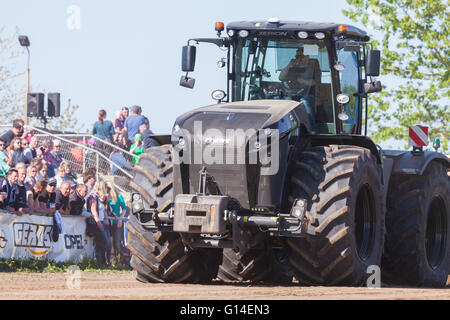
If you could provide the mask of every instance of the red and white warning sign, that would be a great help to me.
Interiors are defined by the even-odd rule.
[[[428,127],[416,125],[417,126],[410,126],[409,129],[409,145],[414,147],[427,146],[428,144]]]

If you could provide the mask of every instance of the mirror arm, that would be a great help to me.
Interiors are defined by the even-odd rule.
[[[228,38],[194,38],[188,40],[188,46],[190,41],[194,41],[197,43],[201,42],[206,43],[211,43],[216,45],[219,47],[228,47],[230,46],[230,42]]]

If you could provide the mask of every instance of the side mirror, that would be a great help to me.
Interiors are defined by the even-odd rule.
[[[185,76],[181,76],[180,82],[179,85],[187,88],[192,89],[194,87],[195,83],[195,79],[187,76],[187,75]]]
[[[367,57],[366,64],[366,75],[369,76],[379,76],[380,72],[380,51],[378,50],[370,50]]]
[[[196,47],[194,46],[183,46],[182,51],[182,71],[185,72],[192,72],[194,71],[196,55]]]
[[[365,83],[364,86],[364,91],[366,94],[371,93],[380,92],[382,89],[381,82],[379,81],[377,81],[373,83]]]

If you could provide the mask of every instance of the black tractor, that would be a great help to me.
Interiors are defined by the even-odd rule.
[[[450,266],[450,203],[449,160],[445,155],[416,148],[413,152],[383,150],[367,136],[368,94],[381,91],[381,83],[372,79],[380,74],[380,52],[372,49],[366,32],[349,25],[280,20],[273,18],[266,21],[241,21],[228,24],[223,38],[224,23],[216,23],[217,38],[191,38],[182,50],[182,70],[187,73],[181,77],[180,85],[193,89],[195,81],[188,73],[194,71],[197,43],[211,43],[227,51],[227,57],[217,63],[227,69],[227,91],[217,90],[211,94],[218,103],[190,111],[176,119],[171,135],[155,137],[162,145],[148,149],[141,156],[130,185],[135,192],[131,195],[131,215],[128,223],[131,264],[138,280],[145,282],[171,282],[204,283],[214,279],[259,282],[289,283],[295,280],[304,285],[365,285],[374,270],[381,270],[382,282],[406,285],[440,287],[445,285]]]

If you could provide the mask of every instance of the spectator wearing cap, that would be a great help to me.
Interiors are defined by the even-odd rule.
[[[99,111],[98,121],[95,122],[93,127],[92,134],[103,140],[105,140],[112,143],[113,139],[114,131],[114,127],[111,121],[107,120],[106,119],[107,114],[105,110],[103,110],[103,109]]]
[[[56,190],[55,209],[61,213],[59,214],[69,214],[69,196],[71,191],[71,187],[69,182],[62,182],[62,183],[59,188],[59,189]]]
[[[47,185],[45,190],[42,191],[38,197],[38,201],[41,203],[45,203],[47,208],[53,209],[53,211],[49,213],[53,214],[54,212],[56,197],[56,185],[57,183],[55,178],[50,178]]]
[[[133,164],[137,165],[139,162],[139,158],[140,154],[145,153],[145,149],[143,145],[143,142],[141,134],[139,134],[139,133],[135,135],[135,143],[131,145],[130,149],[130,153],[134,154],[138,157],[133,157],[132,160]]]
[[[123,133],[127,135],[127,144],[130,145],[135,139],[135,135],[139,133],[139,126],[144,123],[149,121],[145,118],[145,117],[141,115],[142,110],[140,106],[132,106],[130,110],[130,114],[126,119],[124,124]]]
[[[23,133],[23,125],[17,120],[15,120],[14,119],[12,128],[1,135],[0,138],[2,140],[5,142],[5,147],[8,148],[12,140],[16,137],[21,137],[21,136]]]

